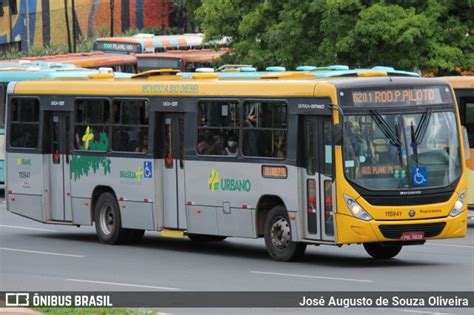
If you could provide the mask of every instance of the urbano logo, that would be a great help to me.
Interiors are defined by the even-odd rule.
[[[208,179],[208,186],[210,191],[213,192],[219,190],[225,191],[229,191],[250,192],[251,188],[251,184],[250,180],[246,179],[242,179],[228,178],[221,177],[218,171],[212,168],[210,175]]]
[[[141,166],[138,166],[138,167],[135,171],[131,170],[121,170],[120,173],[120,178],[129,179],[134,179],[140,181],[143,177],[143,171]]]
[[[144,161],[143,164],[143,168],[139,165],[136,170],[121,170],[120,173],[120,178],[129,179],[140,181],[144,178],[152,178],[153,176],[152,163],[151,161]]]
[[[16,164],[20,166],[20,165],[27,166],[31,166],[31,160],[29,159],[17,158],[16,160]]]

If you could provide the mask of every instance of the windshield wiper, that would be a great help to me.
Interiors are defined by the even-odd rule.
[[[416,129],[415,129],[412,121],[410,128],[411,134],[411,144],[413,151],[414,158],[418,166],[419,163],[418,158],[418,145],[421,144],[428,128],[429,121],[431,116],[432,110],[433,109],[429,108],[422,114],[422,116],[418,125]]]
[[[422,142],[428,128],[429,121],[431,116],[432,110],[431,108],[428,108],[423,114],[417,127],[415,131],[414,138],[416,142],[417,145],[422,143],[420,142]]]
[[[380,114],[378,111],[374,110],[370,110],[370,112],[374,120],[378,126],[382,131],[387,138],[389,138],[393,145],[396,145],[399,149],[401,146],[401,142],[399,136],[395,133],[393,131],[390,126]]]

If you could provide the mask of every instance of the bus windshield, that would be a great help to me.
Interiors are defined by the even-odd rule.
[[[455,114],[451,111],[441,111],[433,112],[429,109],[415,113],[395,114],[380,113],[374,110],[363,114],[352,114],[344,116],[344,143],[343,150],[345,175],[348,179],[358,185],[371,190],[380,190],[415,189],[441,187],[451,184],[461,175],[461,164],[458,134]]]

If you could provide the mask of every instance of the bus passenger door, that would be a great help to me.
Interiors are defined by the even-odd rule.
[[[70,114],[67,112],[50,112],[47,117],[48,129],[46,129],[49,134],[44,138],[49,139],[46,145],[49,145],[49,171],[50,195],[51,221],[72,221],[72,216],[70,190],[70,149],[69,144]]]
[[[332,124],[330,116],[304,116],[303,120],[304,146],[304,153],[305,173],[304,178],[306,210],[305,220],[305,236],[307,239],[331,241],[335,240],[334,216],[335,212],[333,173],[333,159],[332,155],[333,151],[332,140]]]
[[[167,228],[182,229],[186,229],[185,196],[185,184],[184,161],[183,151],[184,131],[184,114],[172,113],[162,113],[161,116],[160,126],[164,126],[163,139],[162,137],[164,152],[163,185],[163,196],[164,226]]]

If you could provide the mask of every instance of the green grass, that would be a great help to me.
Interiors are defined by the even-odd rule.
[[[137,314],[144,315],[158,315],[159,313],[156,309],[140,308],[113,308],[99,307],[95,308],[93,307],[89,308],[85,307],[72,308],[64,307],[49,308],[45,307],[39,308],[32,308],[36,311],[49,315],[62,315],[66,314],[71,315],[133,315]]]

